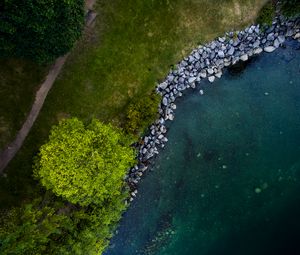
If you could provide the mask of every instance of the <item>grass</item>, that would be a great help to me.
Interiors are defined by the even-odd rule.
[[[87,121],[94,117],[106,122],[111,122],[118,126],[123,126],[128,105],[149,95],[155,89],[155,84],[163,79],[173,65],[184,57],[197,45],[213,39],[226,31],[239,29],[255,20],[258,12],[266,1],[254,0],[142,0],[113,0],[107,1],[99,0],[96,7],[99,14],[95,27],[77,45],[66,64],[62,73],[50,92],[38,119],[23,147],[7,168],[8,178],[0,178],[0,207],[7,207],[34,195],[36,186],[31,177],[32,158],[37,152],[39,147],[47,138],[50,127],[64,117],[75,116]],[[21,110],[25,112],[32,101],[32,93],[40,77],[41,71],[34,66],[32,72],[28,72],[32,77],[32,82],[26,82],[26,107]],[[11,103],[8,99],[5,105],[14,104],[11,114],[16,114],[21,104]],[[16,84],[17,88],[22,86],[22,78]],[[15,122],[22,123],[24,115]],[[12,121],[7,117],[7,123]],[[10,78],[9,72],[6,79]]]

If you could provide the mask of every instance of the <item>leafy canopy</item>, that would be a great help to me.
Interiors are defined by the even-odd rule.
[[[67,53],[81,34],[84,22],[84,0],[2,0],[0,3],[0,56],[9,57],[13,56],[18,57],[31,59],[40,63],[52,61],[57,57]]]
[[[52,191],[57,195],[63,197],[72,203],[78,203],[83,206],[94,204],[101,204],[121,194],[125,185],[124,178],[129,167],[133,165],[135,161],[135,152],[133,148],[129,147],[129,140],[124,136],[122,132],[110,125],[106,125],[94,119],[86,128],[83,123],[76,118],[72,118],[61,122],[51,130],[49,142],[42,146],[40,151],[34,171],[35,175],[39,178],[43,186]]]

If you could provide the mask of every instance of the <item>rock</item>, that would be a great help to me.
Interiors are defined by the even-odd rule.
[[[240,58],[240,60],[245,61],[249,60],[248,59],[248,55],[247,54],[243,54]]]
[[[159,84],[159,88],[163,90],[165,90],[167,88],[168,84],[166,82],[162,82],[164,83]]]
[[[291,37],[293,34],[293,30],[289,29],[286,33],[287,38],[288,37]]]
[[[296,39],[300,38],[300,32],[299,32],[295,34],[293,38]]]
[[[213,83],[215,80],[215,76],[209,76],[208,78],[209,82]]]
[[[168,99],[165,97],[164,96],[162,101],[163,105],[167,106],[168,104]]]
[[[259,47],[259,48],[254,49],[253,53],[256,54],[260,54],[263,50],[263,49]]]
[[[190,77],[188,80],[189,83],[193,83],[196,79],[196,77]]]
[[[215,75],[217,78],[221,78],[222,74],[222,71],[220,71],[215,74]]]
[[[167,78],[169,82],[172,82],[174,80],[174,76],[173,75],[169,75]]]
[[[280,44],[284,43],[285,41],[285,37],[283,35],[279,35],[281,36],[277,36],[279,37],[277,38]]]
[[[280,45],[280,43],[278,39],[276,39],[273,44],[275,48],[278,48]]]
[[[231,46],[227,53],[227,54],[231,56],[232,55],[233,55],[235,51],[234,47]]]
[[[169,114],[171,115],[168,115],[168,119],[172,121],[174,119],[174,115],[173,114]]]
[[[274,41],[275,37],[274,39],[274,33],[271,33],[267,35],[267,40],[270,41]]]
[[[207,70],[208,74],[213,74],[214,72],[212,68],[208,68]]]
[[[225,55],[223,51],[219,50],[218,52],[218,56],[221,58],[224,58],[225,56]]]
[[[201,78],[206,78],[207,76],[207,74],[205,70],[202,70],[199,74]]]
[[[222,43],[225,42],[226,38],[224,37],[220,37],[219,36],[218,41]]]
[[[216,47],[217,46],[215,42],[213,41],[210,46],[210,47],[213,51]]]
[[[276,48],[273,46],[268,46],[264,48],[264,51],[269,53],[273,52]]]
[[[253,43],[253,48],[255,48],[259,47],[260,43],[260,41],[258,40]]]

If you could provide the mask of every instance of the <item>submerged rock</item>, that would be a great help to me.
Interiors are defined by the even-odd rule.
[[[269,53],[273,52],[276,48],[273,46],[268,46],[264,48],[264,51],[268,53]]]
[[[209,82],[213,83],[215,80],[215,76],[209,76],[208,79]]]

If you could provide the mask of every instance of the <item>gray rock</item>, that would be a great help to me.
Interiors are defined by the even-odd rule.
[[[162,82],[164,83],[159,84],[159,88],[163,90],[165,90],[167,88],[168,84],[166,82]]]
[[[234,47],[231,46],[227,53],[227,54],[231,56],[232,55],[233,55],[235,51]]]
[[[276,48],[273,46],[268,46],[264,48],[264,51],[269,53],[273,52]]]
[[[278,48],[280,45],[280,43],[278,39],[275,39],[274,43],[273,44],[275,48]]]
[[[275,37],[274,38],[274,33],[271,33],[267,35],[267,40],[270,41],[274,41]]]
[[[201,72],[199,74],[201,78],[206,78],[207,76],[207,74],[205,70],[201,70]]]
[[[190,77],[188,80],[189,83],[193,83],[196,79],[196,77]]]
[[[165,97],[164,96],[162,101],[163,105],[167,106],[168,104],[168,99]]]
[[[214,41],[210,44],[210,47],[213,51],[215,49],[217,45],[216,44]]]
[[[218,56],[221,58],[224,58],[225,56],[225,55],[223,51],[219,50],[218,52]]]
[[[293,38],[296,39],[300,38],[300,32],[299,32],[295,34]]]
[[[260,46],[260,41],[258,40],[253,43],[253,48],[256,48]]]
[[[226,38],[224,37],[220,37],[219,36],[218,41],[222,43],[225,42]]]
[[[213,83],[215,80],[215,76],[209,76],[208,79],[209,82]]]
[[[208,74],[213,74],[214,72],[212,68],[208,68],[207,70]]]
[[[222,74],[222,73],[221,69],[220,71],[215,74],[215,75],[217,78],[221,78]]]
[[[281,36],[277,36],[279,37],[277,38],[280,44],[284,43],[285,41],[285,37],[283,35],[279,35]]]
[[[249,60],[248,59],[248,55],[247,54],[243,54],[240,58],[240,60],[245,61]]]

